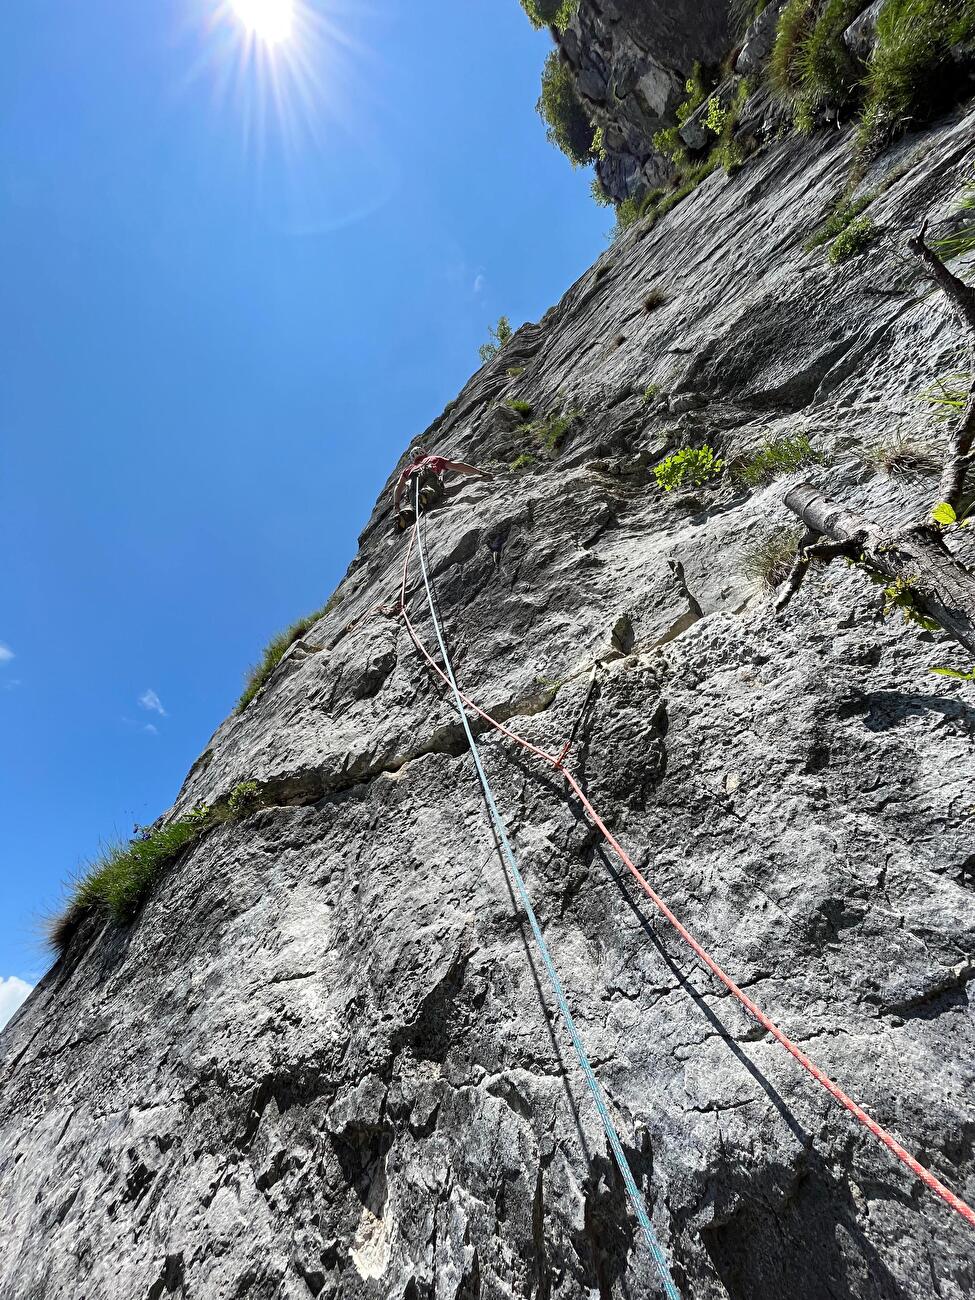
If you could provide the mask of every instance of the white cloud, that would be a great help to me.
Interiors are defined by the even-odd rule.
[[[473,292],[478,295],[483,289],[487,280],[483,273],[479,272],[475,277],[473,284]]]
[[[22,685],[21,679],[17,678],[13,678],[5,681],[3,685],[4,690],[8,691],[16,689]]]
[[[149,711],[153,711],[157,713],[161,716],[166,716],[166,711],[158,695],[153,689],[149,688],[139,698],[139,703],[141,707]]]
[[[15,976],[11,976],[5,979],[0,976],[0,1029],[5,1025],[25,1000],[34,986]]]
[[[0,642],[0,664],[8,662],[14,658],[16,658],[14,652],[4,643]]]
[[[158,729],[155,725],[151,723],[144,724],[143,731],[153,735],[158,735]]]

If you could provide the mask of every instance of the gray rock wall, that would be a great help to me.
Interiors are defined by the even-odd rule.
[[[603,128],[606,155],[597,168],[604,192],[618,202],[662,183],[673,169],[653,148],[653,135],[673,122],[676,107],[686,98],[685,84],[696,62],[716,67],[729,51],[732,39],[727,0],[702,0],[689,7],[664,0],[582,0],[559,44],[562,54],[574,74],[576,87],[592,121]]]
[[[862,449],[897,431],[938,438],[918,390],[966,361],[947,307],[895,252],[905,232],[949,210],[974,141],[975,117],[963,112],[899,151],[911,164],[871,209],[886,239],[838,269],[801,245],[841,191],[847,147],[840,135],[772,146],[732,181],[716,173],[651,231],[635,225],[537,325],[524,326],[427,434],[436,449],[497,467],[495,482],[462,484],[426,525],[439,604],[464,688],[537,742],[558,748],[577,716],[594,656],[607,666],[571,761],[602,813],[685,923],[795,1040],[960,1194],[975,1199],[972,976],[975,947],[975,703],[970,688],[930,674],[929,665],[961,662],[951,644],[879,616],[877,592],[843,566],[813,576],[781,620],[742,569],[745,553],[772,529],[790,526],[781,503],[788,479],[749,492],[722,482],[676,500],[656,490],[648,470],[668,445],[707,441],[728,458],[773,436],[806,432],[831,463],[811,471],[826,489],[875,514],[906,515],[932,499],[932,479],[888,479],[864,467]],[[653,1274],[500,861],[455,715],[396,620],[367,612],[396,596],[403,551],[382,496],[332,610],[293,651],[245,714],[227,719],[189,775],[176,808],[218,798],[243,779],[266,782],[272,806],[215,831],[167,872],[131,928],[85,928],[0,1037],[0,1297],[4,1300],[124,1300],[602,1298],[655,1295]],[[484,737],[484,754],[570,1001],[684,1296],[691,1300],[965,1300],[974,1284],[971,1229],[927,1192],[760,1031],[666,928],[595,837],[555,776],[498,737]],[[559,455],[546,459],[503,404],[509,397],[580,414]],[[411,609],[427,642],[433,634],[414,580]],[[526,449],[537,461],[520,474],[505,467]]]

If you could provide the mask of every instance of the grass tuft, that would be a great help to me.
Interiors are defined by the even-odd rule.
[[[658,287],[654,287],[647,292],[644,296],[642,302],[643,309],[645,313],[650,314],[666,303],[667,299],[667,293]]]
[[[108,845],[73,884],[70,896],[64,909],[46,924],[46,937],[49,947],[61,957],[80,926],[88,916],[99,912],[121,926],[131,921],[162,872],[209,830],[224,822],[238,820],[261,805],[262,793],[259,782],[240,782],[225,800],[213,805],[200,805],[178,819],[158,827],[138,828],[136,836],[129,843],[117,842]]]
[[[784,474],[790,473],[806,465],[823,462],[823,454],[813,449],[809,440],[804,434],[791,437],[768,440],[760,450],[737,461],[732,468],[733,477],[753,488],[766,483]]]
[[[322,608],[298,620],[272,639],[265,648],[260,661],[248,671],[245,680],[245,685],[237,704],[237,711],[241,713],[260,691],[293,643],[308,632],[312,626],[335,606],[342,599],[336,592]]]
[[[929,445],[917,441],[904,434],[897,434],[863,451],[862,458],[866,465],[876,471],[892,477],[929,474],[937,472],[939,465],[933,450]]]
[[[766,591],[773,591],[789,576],[796,556],[801,530],[797,528],[788,528],[770,534],[743,555],[742,566],[744,574],[755,581]]]
[[[519,399],[509,399],[505,404],[509,409],[518,415],[526,419],[530,418],[533,412],[533,408],[530,402]]]
[[[809,39],[815,24],[815,0],[788,0],[779,17],[773,49],[769,60],[768,73],[770,83],[777,97],[795,105],[802,97],[801,54],[804,43]]]
[[[937,241],[933,245],[936,252],[945,260],[956,258],[975,250],[975,179],[966,182],[963,187],[961,197],[954,215],[962,218],[962,223],[953,233]]]
[[[530,453],[522,453],[511,462],[509,467],[511,471],[516,473],[529,468],[535,464],[535,459]]]
[[[533,426],[532,431],[535,437],[539,439],[551,454],[555,454],[559,451],[573,424],[579,416],[580,412],[572,410],[564,414],[550,414]]]
[[[875,47],[864,74],[865,101],[858,134],[858,152],[870,156],[917,120],[931,115],[949,102],[960,80],[952,48],[969,44],[975,37],[975,0],[886,0],[877,18]]]

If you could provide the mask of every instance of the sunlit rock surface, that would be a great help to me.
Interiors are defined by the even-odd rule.
[[[569,763],[658,890],[721,963],[831,1075],[960,1194],[975,1199],[975,1039],[968,996],[975,942],[975,703],[970,689],[928,671],[962,659],[950,643],[880,616],[879,592],[842,565],[813,576],[780,620],[743,567],[750,548],[791,522],[781,503],[788,479],[749,492],[725,479],[691,494],[662,494],[649,472],[666,448],[706,439],[727,461],[776,435],[806,433],[830,462],[811,470],[828,491],[878,516],[912,515],[931,503],[934,479],[883,477],[864,464],[862,450],[901,430],[936,442],[938,431],[918,391],[967,362],[954,319],[896,247],[922,218],[949,212],[975,135],[975,119],[962,112],[883,157],[874,178],[913,158],[871,210],[886,239],[838,269],[802,245],[842,190],[849,145],[841,134],[771,145],[732,181],[717,173],[650,231],[631,228],[537,325],[526,325],[424,436],[432,448],[495,467],[493,483],[464,482],[426,524],[439,605],[462,685],[535,742],[558,750],[577,718],[594,658],[606,664]],[[332,610],[290,654],[245,714],[228,718],[188,777],[177,807],[218,799],[242,779],[265,782],[272,806],[214,832],[169,871],[128,930],[85,928],[0,1037],[0,1296],[5,1300],[198,1300],[651,1296],[655,1279],[496,849],[455,714],[397,620],[370,610],[395,604],[404,552],[382,496]],[[485,758],[570,1001],[683,1295],[694,1300],[962,1300],[973,1293],[973,1233],[862,1130],[716,985],[607,855],[554,774],[501,738],[484,737]],[[579,411],[559,454],[549,458],[504,403],[515,397],[546,413]],[[410,610],[428,644],[433,631],[413,572]]]

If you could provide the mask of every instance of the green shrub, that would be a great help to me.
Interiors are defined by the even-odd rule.
[[[560,31],[564,30],[578,5],[579,0],[521,0],[521,4],[533,26],[537,29],[546,26],[554,26]]]
[[[528,453],[522,453],[513,460],[510,465],[510,470],[517,473],[534,465],[536,459]]]
[[[739,460],[733,467],[733,477],[752,487],[771,481],[781,475],[795,471],[805,465],[822,462],[823,457],[821,453],[813,449],[808,438],[804,434],[791,437],[768,440],[760,450]]]
[[[959,81],[952,60],[952,47],[970,42],[975,36],[975,0],[885,0],[876,23],[876,44],[865,71],[865,101],[857,141],[861,153],[871,154],[914,121],[927,116],[947,102]]]
[[[666,492],[685,487],[697,487],[720,474],[724,464],[723,460],[715,457],[711,447],[707,445],[700,448],[685,447],[670,455],[654,468],[654,475],[659,486]]]
[[[616,211],[616,229],[613,237],[617,237],[637,220],[641,214],[641,202],[634,198],[627,198],[618,205]]]
[[[828,243],[844,232],[847,228],[873,201],[876,196],[874,191],[855,199],[840,201],[820,228],[805,242],[804,249],[809,251]]]
[[[685,83],[686,99],[677,107],[676,114],[678,124],[683,125],[704,101],[708,93],[708,85],[700,62],[694,62],[691,75]]]
[[[789,576],[796,557],[801,530],[790,528],[770,534],[744,554],[742,564],[744,573],[766,590],[774,590]]]
[[[573,166],[587,165],[592,159],[594,136],[594,128],[577,94],[571,72],[556,49],[550,52],[543,67],[540,97],[535,108],[546,124],[548,139],[568,157]]]
[[[590,189],[592,197],[598,206],[607,207],[612,205],[612,200],[603,187],[600,178],[597,176],[592,179]]]
[[[237,711],[242,712],[258,693],[271,675],[293,643],[307,633],[314,624],[328,613],[341,598],[335,593],[323,607],[298,620],[272,639],[265,648],[260,661],[248,671],[245,680],[245,685],[237,704]]]
[[[724,131],[728,115],[728,109],[724,108],[717,96],[712,96],[708,102],[707,112],[704,118],[704,125],[716,135],[721,135]]]
[[[509,319],[503,315],[499,319],[497,325],[489,328],[490,340],[480,346],[479,353],[482,363],[486,363],[493,359],[509,341],[513,333]]]
[[[253,781],[245,781],[237,784],[232,791],[227,801],[227,809],[230,819],[236,820],[244,816],[260,804],[261,790],[260,785]]]
[[[860,217],[850,222],[830,246],[827,253],[827,260],[833,265],[838,265],[863,251],[880,237],[880,229],[869,217]]]
[[[661,390],[659,384],[653,383],[649,383],[646,387],[643,393],[643,402],[649,402],[655,400],[660,394]]]

